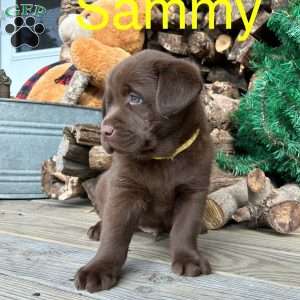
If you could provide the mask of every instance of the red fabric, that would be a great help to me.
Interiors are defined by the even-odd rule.
[[[49,70],[53,68],[58,65],[65,63],[64,61],[60,61],[44,67],[37,72],[27,80],[18,93],[16,97],[18,99],[27,99],[27,98],[35,83]]]

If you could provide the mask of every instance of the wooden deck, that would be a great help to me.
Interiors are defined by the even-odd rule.
[[[213,267],[214,274],[196,278],[179,277],[171,273],[168,251],[168,240],[155,241],[151,236],[144,234],[136,234],[130,247],[129,257],[123,272],[123,276],[118,286],[111,290],[92,295],[76,291],[73,285],[73,276],[77,269],[84,264],[94,255],[98,243],[87,240],[86,230],[97,220],[97,216],[90,212],[91,206],[66,204],[48,200],[37,201],[0,201],[0,300],[51,299],[56,300],[99,299],[116,300],[153,299],[157,300],[216,299],[229,300],[244,299],[285,299],[289,300],[300,299],[300,233],[287,236],[280,236],[266,230],[258,232],[236,226],[230,226],[223,230],[208,233],[199,237],[199,246],[209,259]]]

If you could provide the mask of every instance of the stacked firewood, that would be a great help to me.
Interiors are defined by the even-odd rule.
[[[222,150],[226,153],[230,154],[234,153],[233,138],[230,133],[231,129],[231,125],[230,118],[232,113],[238,108],[239,104],[239,100],[240,94],[238,88],[233,85],[232,83],[224,81],[216,81],[213,83],[204,85],[201,96],[206,112],[211,129],[211,135],[215,146],[215,150],[218,151]]]
[[[152,29],[147,31],[146,48],[155,49],[170,53],[176,56],[189,59],[200,65],[206,82],[211,83],[218,81],[229,81],[237,88],[242,91],[247,91],[251,73],[249,66],[249,59],[250,49],[256,40],[261,40],[273,45],[277,43],[275,36],[267,28],[266,23],[271,13],[276,9],[287,4],[288,0],[271,0],[263,1],[256,18],[249,37],[243,42],[239,42],[239,37],[245,33],[245,29],[241,15],[236,5],[236,1],[230,0],[232,11],[232,29],[226,30],[226,11],[224,5],[217,5],[214,13],[215,19],[215,28],[211,29],[209,23],[209,11],[207,5],[200,5],[198,11],[198,22],[196,31],[192,24],[192,7],[191,0],[185,0],[185,29],[180,31],[180,10],[178,5],[172,5],[169,7],[168,16],[169,25],[168,29],[163,29],[163,12],[161,7],[157,6],[153,8],[152,17]],[[249,20],[256,0],[244,0],[242,2]]]
[[[259,169],[255,169],[244,178],[242,178],[234,184],[220,189],[209,194],[207,201],[208,203],[205,215],[205,222],[208,229],[217,229],[222,228],[228,221],[233,220],[239,223],[243,222],[247,222],[249,226],[254,228],[261,227],[268,227],[279,233],[286,234],[296,231],[300,226],[300,187],[296,184],[289,184],[276,188],[268,177]]]
[[[42,170],[42,186],[45,193],[51,198],[65,200],[76,197],[83,197],[91,192],[88,188],[92,179],[93,183],[98,175],[109,168],[111,164],[111,156],[106,153],[100,145],[100,127],[93,125],[86,125],[82,124],[64,128],[63,137],[56,155],[43,163]]]
[[[254,227],[266,226],[280,233],[290,233],[300,228],[300,187],[295,184],[288,184],[277,189],[260,169],[255,169],[246,177],[236,177],[222,171],[214,164],[204,219],[207,229],[219,229],[232,219],[238,222],[248,222],[249,226]],[[111,166],[112,157],[106,153],[100,144],[100,127],[93,125],[81,125],[83,124],[65,128],[63,137],[56,155],[52,158],[44,162],[42,169],[42,185],[45,193],[51,198],[65,200],[77,197],[86,197],[94,204],[95,198],[95,189],[100,175]]]
[[[63,136],[56,154],[51,158],[43,163],[42,170],[42,186],[45,193],[51,198],[61,200],[65,200],[76,197],[87,196],[90,200],[94,200],[90,196],[93,192],[96,182],[96,178],[102,173],[110,167],[112,159],[111,155],[107,154],[100,144],[100,127],[95,125],[87,124],[80,124],[69,127],[64,127]],[[229,186],[238,182],[240,178],[224,172],[214,165],[210,189],[210,192]]]

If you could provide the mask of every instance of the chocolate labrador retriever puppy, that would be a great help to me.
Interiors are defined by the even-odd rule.
[[[210,265],[197,248],[197,236],[202,226],[202,219],[208,189],[212,157],[213,153],[206,119],[199,95],[202,88],[202,81],[199,69],[193,64],[154,50],[145,50],[121,62],[111,73],[108,79],[105,92],[105,108],[106,112],[101,129],[101,142],[106,151],[113,154],[112,166],[105,174],[101,176],[96,189],[96,207],[102,221],[90,229],[90,236],[101,241],[99,249],[95,257],[77,272],[75,283],[78,289],[94,292],[111,288],[116,284],[126,259],[130,241],[134,232],[140,227],[152,228],[158,232],[170,232],[170,242],[172,269],[177,275],[195,276],[211,273]]]

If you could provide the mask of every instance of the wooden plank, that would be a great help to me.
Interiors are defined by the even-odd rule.
[[[92,295],[84,294],[93,299],[121,300],[138,299],[144,298],[149,299],[178,300],[189,299],[193,300],[200,299],[251,299],[280,299],[299,300],[300,289],[274,284],[268,282],[240,277],[227,276],[222,274],[216,274],[194,278],[180,277],[170,272],[168,265],[130,258],[126,264],[120,284],[115,288],[111,290]],[[48,285],[55,289],[74,292],[72,278],[77,269],[91,258],[93,251],[68,246],[22,238],[7,234],[0,234],[1,243],[0,256],[10,258],[5,260],[0,260],[0,273],[26,280],[43,285]],[[18,290],[17,284],[14,290]]]
[[[32,201],[0,201],[0,212],[14,212],[26,214],[30,213],[31,214],[41,216],[54,217],[63,221],[66,225],[75,224],[86,224],[85,230],[98,221],[98,216],[94,213],[90,213],[92,207],[89,205],[73,205],[53,200],[43,200],[39,201],[36,200]],[[228,226],[223,229],[216,231],[209,231],[209,234],[200,236],[204,239],[214,240],[228,242],[235,244],[252,245],[264,248],[267,244],[269,248],[300,253],[300,231],[289,235],[282,235],[274,233],[272,230],[266,229],[262,229],[254,230],[242,225],[233,224]]]
[[[45,200],[32,200],[4,201],[0,200],[0,211],[5,211],[5,210],[14,212],[33,213],[40,213],[49,216],[62,216],[66,213],[71,216],[78,219],[81,218],[80,213],[91,211],[93,208],[91,204],[85,202],[76,204],[69,203],[66,201],[62,201],[56,200],[49,199]]]
[[[275,250],[291,252],[300,254],[300,232],[292,233],[294,234],[284,235],[278,234],[270,229],[249,229],[245,226],[234,224],[228,226],[221,230],[213,231],[209,231],[209,233],[201,236],[201,239],[208,240],[212,240],[229,243],[242,245],[249,246],[254,246],[264,248],[266,247]]]
[[[55,300],[53,299],[62,300],[81,300],[94,299],[91,297],[86,296],[79,292],[74,291],[70,291],[52,287],[47,285],[21,278],[4,274],[0,274],[0,287],[1,285],[0,294],[0,300],[11,300],[9,299],[17,300],[15,299],[24,300],[34,299],[45,300]]]
[[[246,246],[210,240],[199,239],[199,247],[204,254],[208,257],[213,267],[214,271],[219,271],[247,276],[276,282],[294,286],[300,285],[300,270],[298,266],[300,256],[292,253],[278,251],[267,248],[262,248]],[[19,223],[18,226],[11,225],[8,221],[6,224],[0,222],[1,231],[5,230],[8,232],[15,232],[29,236],[34,234],[37,239],[43,239],[47,241],[50,237],[52,241],[57,241],[61,244],[70,245],[76,245],[83,249],[89,249],[96,250],[98,243],[87,240],[85,232],[82,228],[70,226],[54,224],[49,224],[50,228],[43,224],[27,224],[27,221],[23,218],[23,223]],[[156,242],[148,236],[141,234],[137,234],[134,238],[130,246],[129,257],[170,264],[168,244],[169,240],[164,240]]]
[[[249,232],[245,230],[245,237],[243,232],[239,232],[236,236],[227,235],[227,239],[222,237],[222,233],[215,232],[199,237],[199,244],[200,248],[209,258],[213,266],[214,270],[236,274],[240,274],[291,285],[300,285],[300,269],[297,267],[299,259],[299,243],[297,246],[298,239],[295,240],[288,251],[284,247],[282,251],[274,249],[277,237],[272,237],[274,240],[272,244],[263,236],[261,236],[260,246],[256,246],[259,239],[259,232],[255,232],[256,240],[248,237]],[[54,219],[50,218],[42,218],[37,214],[28,213],[21,215],[14,213],[6,213],[0,216],[0,227],[2,231],[28,236],[32,236],[37,239],[51,240],[62,244],[77,245],[83,248],[96,250],[98,243],[87,241],[86,232],[89,225],[77,222],[68,217],[67,209],[63,214],[65,218]],[[168,246],[168,240],[158,242],[154,242],[154,239],[144,234],[136,234],[131,244],[129,256],[154,261],[168,263],[170,262]],[[286,236],[285,241],[288,245],[288,239]],[[208,237],[212,234],[212,238]]]
[[[0,201],[0,214],[11,213],[15,213],[18,215],[26,215],[28,214],[40,217],[50,217],[54,219],[59,219],[63,221],[67,224],[71,222],[76,223],[93,224],[99,219],[95,212],[92,212],[93,208],[91,205],[84,204],[82,205],[74,205],[55,200],[39,201],[23,201]]]
[[[47,222],[52,223],[51,218],[57,219],[54,223],[66,224],[67,228],[71,225],[81,226],[80,232],[84,235],[88,228],[98,221],[98,216],[94,213],[89,213],[91,208],[90,206],[86,205],[79,206],[66,204],[52,200],[47,203],[35,201],[6,201],[4,204],[0,202],[0,213],[6,212],[6,214],[10,212],[15,212],[18,214],[15,220],[19,219],[19,213],[23,214],[23,216],[31,218],[28,214],[36,217],[28,222],[26,219],[26,223],[31,224],[38,223],[42,230],[45,222],[40,220],[41,217],[51,217]],[[221,230],[215,231],[209,231],[209,234],[201,236],[201,239],[214,240],[224,242],[229,242],[233,244],[246,245],[265,248],[267,244],[269,248],[276,250],[300,253],[300,232],[288,235],[279,235],[267,229],[253,230],[248,229],[244,226],[233,224]],[[51,236],[49,238],[57,236],[55,230],[48,230]],[[14,223],[9,217],[8,221],[12,227]],[[34,232],[37,230],[34,227]]]

